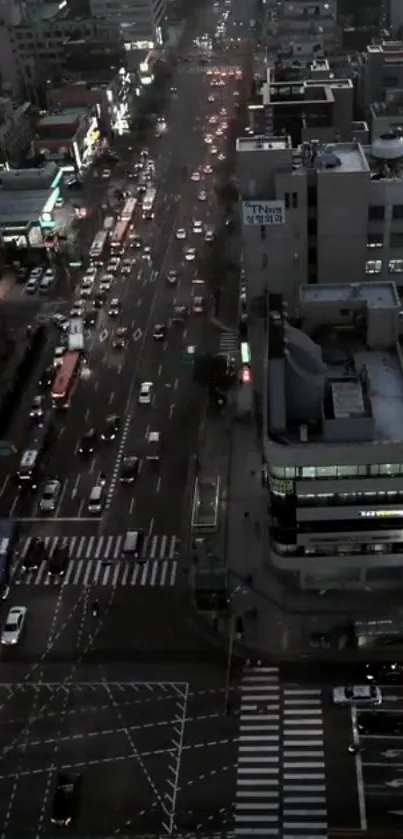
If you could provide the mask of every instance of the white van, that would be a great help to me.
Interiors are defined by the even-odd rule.
[[[95,485],[92,489],[89,496],[87,508],[90,514],[97,514],[102,512],[104,504],[104,486],[100,485]]]

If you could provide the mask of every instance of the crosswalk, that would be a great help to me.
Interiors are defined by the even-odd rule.
[[[239,345],[238,337],[235,333],[229,332],[221,332],[219,339],[219,352],[234,353],[238,351]]]
[[[135,586],[174,586],[177,578],[179,541],[176,536],[155,534],[145,537],[140,556],[136,559],[122,557],[125,535],[50,537],[44,539],[46,556],[50,556],[57,547],[68,547],[69,559],[63,579],[63,585]],[[37,585],[60,585],[60,580],[48,576],[48,564],[44,559],[35,570],[24,571],[24,560],[29,550],[32,540],[30,536],[21,543],[12,572],[13,581],[18,584]]]
[[[250,666],[245,670],[241,687],[240,729],[235,810],[235,837],[255,835],[262,837],[281,836],[285,839],[325,839],[328,831],[325,765],[321,690],[281,685],[278,667]]]

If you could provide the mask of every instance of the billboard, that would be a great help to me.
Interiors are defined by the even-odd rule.
[[[243,219],[243,224],[247,226],[268,226],[281,225],[285,223],[285,202],[282,200],[272,201],[258,200],[242,201]]]

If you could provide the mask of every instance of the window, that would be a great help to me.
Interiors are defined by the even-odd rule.
[[[403,219],[403,205],[394,205],[393,207],[392,214],[392,218],[395,219]]]
[[[403,259],[394,259],[389,261],[389,265],[388,266],[389,272],[394,273],[403,273]]]
[[[403,232],[392,232],[390,235],[390,247],[393,248],[403,248]]]
[[[287,209],[291,208],[290,207],[290,195],[287,191],[284,195],[285,207]]]
[[[293,192],[292,195],[292,207],[293,209],[297,209],[298,207],[298,196],[297,192]]]
[[[267,268],[268,262],[268,258],[266,254],[263,254],[262,257],[262,269]]]
[[[317,234],[317,221],[316,217],[314,218],[308,218],[308,235],[311,236],[316,236]]]
[[[368,211],[368,221],[380,221],[384,220],[385,210],[384,205],[370,205]]]
[[[266,228],[264,225],[261,225],[260,230],[261,239],[262,241],[266,240],[267,233]]]
[[[381,272],[382,266],[382,261],[380,260],[368,260],[365,265],[365,273],[368,274],[378,274]]]
[[[375,234],[370,234],[368,235],[367,246],[369,248],[382,248],[383,246],[383,234],[381,233],[373,233]]]

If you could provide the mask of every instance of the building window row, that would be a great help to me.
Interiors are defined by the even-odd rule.
[[[368,209],[368,221],[383,221],[385,217],[385,205],[370,205]],[[392,206],[392,219],[397,220],[403,220],[403,205],[398,204]]]
[[[393,476],[403,475],[403,464],[396,463],[392,464],[384,464],[333,466],[279,467],[271,465],[268,474],[274,478],[289,479],[304,479],[315,480],[356,477]]]
[[[382,260],[367,260],[365,264],[365,273],[370,275],[373,274],[380,274],[382,270]],[[403,259],[391,259],[388,263],[388,272],[394,274],[399,273],[403,273]]]
[[[368,235],[367,243],[367,247],[371,249],[382,249],[384,246],[384,241],[383,232],[376,232]],[[389,244],[390,248],[403,249],[403,232],[391,232]]]

